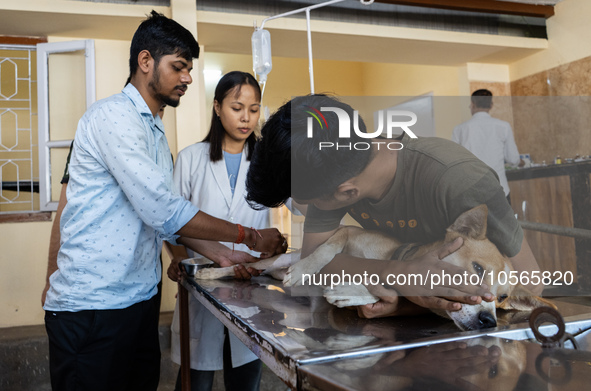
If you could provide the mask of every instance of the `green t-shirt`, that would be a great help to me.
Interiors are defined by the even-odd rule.
[[[309,233],[326,232],[337,228],[343,216],[348,213],[366,229],[379,230],[404,242],[429,243],[443,239],[447,228],[452,225],[458,216],[469,209],[484,203],[488,208],[487,236],[504,254],[510,257],[515,256],[520,250],[523,236],[523,232],[507,200],[495,172],[467,150],[454,142],[440,138],[428,137],[412,139],[405,135],[401,142],[404,146],[397,157],[397,171],[391,188],[381,200],[374,202],[363,200],[346,208],[330,211],[322,211],[310,204],[306,217],[304,231]]]

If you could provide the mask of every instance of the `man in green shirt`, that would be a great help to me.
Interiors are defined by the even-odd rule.
[[[345,112],[350,120],[356,118],[353,108],[335,99],[320,95],[296,98],[281,107],[267,122],[262,130],[262,139],[253,155],[247,181],[248,197],[251,202],[269,206],[278,206],[291,195],[298,202],[308,204],[304,229],[302,257],[306,256],[333,235],[346,213],[367,229],[379,230],[404,242],[427,244],[444,238],[447,229],[461,213],[481,204],[486,204],[489,210],[487,228],[488,237],[512,262],[517,271],[538,271],[538,266],[508,203],[495,172],[464,148],[450,141],[438,138],[412,138],[405,134],[395,140],[360,136],[355,129],[355,120],[342,122]],[[400,300],[397,295],[374,292],[383,299],[376,304],[359,307],[360,316],[372,317],[411,313],[419,307],[434,309],[459,310],[462,303],[473,304],[494,299],[486,287],[454,285],[448,289],[430,293],[417,287],[411,292],[396,286],[399,294],[412,297]],[[339,253],[322,273],[360,273],[387,268],[396,272],[399,262],[390,260],[387,267],[381,260],[361,260]],[[417,273],[429,269],[433,273],[443,269],[439,259],[458,248],[452,244],[437,254],[431,254],[413,263]],[[533,293],[539,294],[543,286],[528,286]],[[359,133],[365,133],[365,124],[359,119]],[[272,186],[264,178],[274,178]]]

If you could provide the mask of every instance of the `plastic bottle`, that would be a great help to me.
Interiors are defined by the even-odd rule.
[[[262,29],[257,29],[253,34],[251,39],[252,43],[253,63],[253,69],[255,74],[259,76],[260,82],[265,82],[268,74],[272,69],[271,46],[271,39],[269,31]]]
[[[562,164],[562,161],[560,155],[557,155],[555,159],[555,164]]]

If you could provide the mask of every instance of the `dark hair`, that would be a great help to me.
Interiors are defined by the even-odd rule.
[[[248,85],[252,86],[259,101],[261,98],[261,92],[259,84],[251,74],[239,71],[233,71],[224,75],[219,81],[216,87],[214,95],[214,102],[216,101],[221,105],[224,99],[232,92],[239,94],[243,85]],[[213,162],[223,159],[223,150],[222,145],[226,131],[225,130],[220,119],[216,113],[215,106],[212,110],[212,118],[209,132],[203,140],[210,143],[210,160]],[[256,136],[254,132],[249,135],[246,141],[247,147],[247,160],[250,160],[256,143]]]
[[[134,75],[138,67],[138,56],[141,51],[147,50],[154,59],[156,66],[164,55],[176,54],[190,61],[194,58],[198,58],[200,49],[198,43],[190,32],[185,28],[175,21],[153,10],[152,9],[150,16],[140,24],[133,37],[130,48],[130,57],[129,61],[130,71],[130,78]]]
[[[290,182],[291,154],[291,120],[289,112],[286,115],[285,110],[289,111],[289,102],[271,116],[261,130],[262,136],[255,145],[246,179],[247,201],[253,209],[262,209],[262,207],[279,207],[290,197],[291,186]]]
[[[312,138],[307,136],[309,114],[324,107],[334,107],[345,111],[350,119],[354,119],[354,109],[346,104],[326,95],[314,95],[295,98],[276,111],[261,129],[262,136],[255,148],[246,181],[247,199],[252,206],[260,205],[274,207],[281,205],[291,196],[297,199],[308,200],[332,194],[336,191],[339,185],[361,173],[371,159],[371,150],[364,150],[328,148],[319,149],[319,142],[325,142],[344,145],[368,140],[358,136],[353,130],[353,121],[350,121],[351,129],[351,137],[347,139],[339,139],[339,119],[336,113],[329,111],[322,111],[323,121],[312,121]],[[366,132],[365,122],[359,117],[359,131]]]
[[[478,108],[486,109],[490,109],[492,106],[492,94],[489,90],[485,89],[480,89],[473,92],[471,99],[472,103]]]

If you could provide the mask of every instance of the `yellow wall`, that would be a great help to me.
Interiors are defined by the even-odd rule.
[[[563,0],[555,6],[555,15],[547,20],[547,28],[549,39],[549,48],[510,65],[511,80],[515,80],[586,57],[591,56],[591,47],[588,43],[591,39],[591,25],[588,20],[591,13],[591,0]]]
[[[449,110],[458,101],[442,99],[442,97],[454,97],[462,94],[460,89],[465,71],[460,67],[412,65],[402,64],[364,63],[361,75],[363,82],[363,96],[391,96],[412,97],[432,92],[434,96],[434,116],[436,128],[436,136],[444,138],[451,138],[453,127],[466,119],[458,115],[457,110]]]
[[[414,96],[432,92],[437,96],[454,96],[458,95],[458,91],[459,76],[457,67],[431,66],[401,64],[365,63],[363,69],[363,79],[364,95],[383,96]]]
[[[458,67],[431,66],[315,60],[314,65],[314,81],[316,93],[326,93],[341,96],[389,96],[412,97],[431,92],[437,97],[458,96],[460,92],[461,73]],[[269,74],[262,105],[268,106],[271,113],[293,96],[310,94],[310,86],[307,59],[273,57],[273,70]],[[252,57],[248,55],[239,55],[204,52],[204,69],[219,69],[224,73],[234,70],[252,72]],[[450,138],[453,127],[464,120],[450,113],[445,104],[445,100],[437,100],[439,105],[435,105],[435,115],[438,125],[436,136]],[[209,122],[215,84],[206,83],[206,104]]]
[[[330,61],[317,59],[314,63],[316,92],[328,92],[344,96],[414,96],[431,92],[437,97],[464,95],[468,93],[468,82],[470,75],[490,79],[482,67],[453,67]],[[49,236],[51,222],[0,224],[0,268],[0,327],[43,323],[43,312],[40,306],[40,294],[44,284]],[[512,80],[580,58],[591,55],[591,47],[579,44],[589,39],[591,29],[584,17],[591,14],[591,3],[587,0],[565,0],[557,5],[557,15],[549,20],[550,48],[546,50],[510,65],[510,75]],[[306,59],[273,57],[273,69],[269,76],[263,103],[272,111],[294,96],[309,93],[308,64]],[[95,43],[96,55],[97,98],[103,98],[120,91],[128,75],[128,59],[129,41],[97,39]],[[205,69],[219,68],[224,72],[236,70],[252,71],[251,57],[247,55],[237,55],[208,52],[205,46],[203,56]],[[436,107],[437,135],[449,139],[453,126],[463,120],[447,113],[445,107]],[[176,154],[177,134],[174,109],[168,107],[164,119],[171,151]],[[172,310],[176,288],[165,276],[162,311]],[[105,4],[57,1],[64,6],[105,8]],[[206,86],[206,116],[210,115],[213,86]],[[496,79],[505,77],[506,68],[489,68]],[[80,39],[82,37],[48,37],[49,41]],[[194,128],[180,129],[179,132],[196,132]],[[208,129],[199,129],[201,139]],[[169,261],[165,258],[165,270]],[[126,10],[132,6],[121,6]]]
[[[281,106],[293,96],[310,94],[310,86],[307,59],[278,57],[273,57],[273,68],[268,77],[263,99],[263,105],[268,107],[271,113]],[[319,60],[314,60],[314,80],[316,93],[327,93],[345,96],[349,95],[354,96],[363,95],[363,81],[360,76],[363,72],[363,64],[359,62],[350,62]],[[243,71],[252,73],[252,56],[248,55],[213,53],[205,51],[204,56],[204,69],[218,69],[225,73],[235,70]],[[215,84],[206,82],[206,105],[208,116],[210,117]]]
[[[0,266],[4,269],[0,281],[0,327],[20,325],[39,324],[43,322],[43,312],[40,306],[40,294],[44,284],[49,236],[51,222],[31,223],[0,224],[0,242],[4,251],[0,256]],[[413,96],[432,91],[439,96],[458,95],[459,69],[452,67],[420,66],[314,60],[315,91],[345,96],[379,96],[384,95]],[[273,69],[269,75],[263,102],[272,112],[293,96],[310,93],[307,59],[273,57]],[[128,75],[128,59],[129,41],[95,40],[97,100],[120,92]],[[219,69],[225,73],[232,70],[252,71],[252,59],[250,55],[211,53],[205,50],[203,56],[205,69]],[[173,108],[167,108],[164,120],[171,149],[176,156],[176,133]],[[162,311],[171,311],[174,307],[176,286],[165,277]],[[207,123],[209,123],[214,84],[205,84]],[[50,42],[73,40],[67,37],[49,37]],[[169,258],[164,256],[164,269],[168,268]],[[196,132],[195,128],[178,130],[180,132]],[[208,129],[200,129],[200,140],[206,133]],[[436,116],[445,118],[436,111]],[[34,246],[29,242],[34,237]]]
[[[47,254],[51,222],[40,222],[38,223],[12,223],[0,224],[0,241],[2,250],[0,254],[0,266],[3,270],[0,274],[0,327],[22,325],[39,324],[43,322],[43,313],[41,309],[41,292],[45,284],[45,276],[47,268]]]
[[[0,255],[0,266],[2,270],[0,277],[0,327],[37,324],[43,323],[43,312],[40,305],[40,295],[45,282],[49,236],[52,222],[0,224],[0,242],[3,250]],[[101,99],[121,90],[128,75],[128,59],[129,41],[95,40],[97,91],[97,98]],[[265,93],[264,102],[272,111],[295,95],[310,93],[306,59],[274,58],[274,68],[270,75]],[[329,92],[342,95],[360,95],[364,93],[362,74],[364,65],[356,62],[319,61],[315,62],[315,73],[316,91]],[[252,70],[252,60],[250,55],[234,55],[204,52],[205,70],[218,67],[224,72],[237,69],[247,71]],[[169,311],[174,308],[176,285],[164,277],[162,311]],[[173,109],[167,107],[164,118],[171,149],[176,155],[174,115],[170,115]],[[213,85],[206,89],[208,116],[213,98]],[[72,39],[67,37],[50,37],[49,42],[62,41]],[[164,268],[168,268],[169,260],[165,255]],[[184,132],[195,132],[193,128],[180,130]]]

